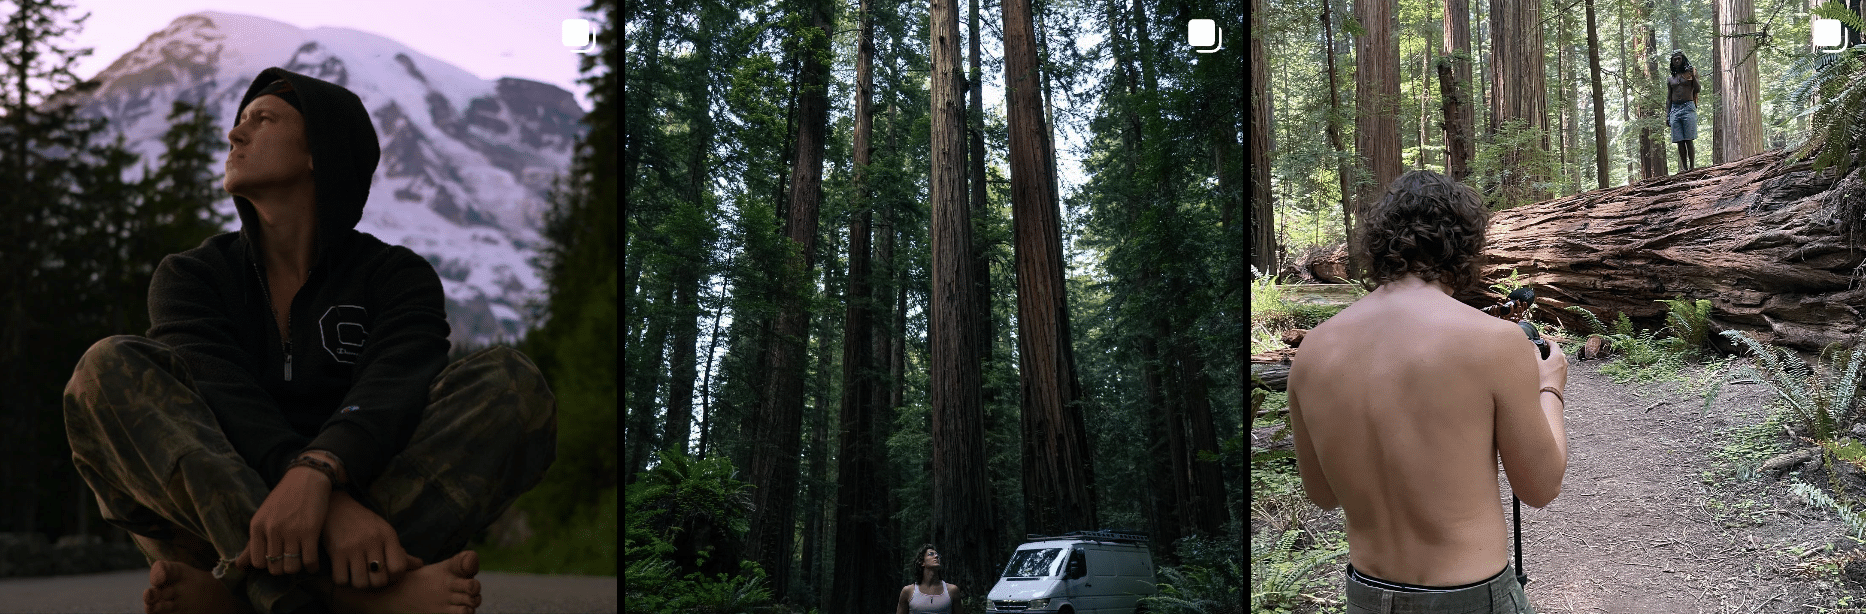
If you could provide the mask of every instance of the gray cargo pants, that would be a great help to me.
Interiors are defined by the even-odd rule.
[[[247,545],[250,520],[269,493],[262,478],[233,448],[208,405],[196,392],[187,366],[169,347],[141,336],[112,336],[93,345],[80,360],[64,392],[63,413],[76,469],[96,494],[103,519],[130,532],[150,562],[168,559],[215,572],[234,594],[264,613],[321,609],[310,572],[280,576],[217,565],[218,560],[233,560]],[[394,528],[405,551],[432,563],[462,551],[470,539],[504,513],[519,495],[538,485],[556,455],[556,401],[535,365],[516,349],[493,346],[448,365],[430,384],[429,401],[406,448],[391,460],[367,490],[365,502]]]

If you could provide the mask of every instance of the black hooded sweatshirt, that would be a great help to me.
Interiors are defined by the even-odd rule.
[[[343,463],[354,492],[364,493],[389,459],[404,449],[428,399],[428,385],[445,366],[449,343],[441,281],[427,260],[404,247],[391,245],[353,228],[360,218],[380,153],[376,132],[359,96],[338,85],[274,67],[261,72],[248,89],[234,118],[270,83],[283,78],[296,90],[314,168],[318,225],[311,270],[290,304],[289,339],[282,339],[272,309],[257,235],[262,231],[251,201],[234,197],[243,230],[211,237],[199,247],[165,257],[154,273],[149,293],[150,338],[173,348],[184,360],[197,388],[236,451],[261,475],[270,489],[278,484],[289,461],[306,448],[330,451]]]

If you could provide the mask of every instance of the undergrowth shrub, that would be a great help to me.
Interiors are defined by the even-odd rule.
[[[723,562],[734,559],[729,553],[749,528],[750,485],[737,479],[730,461],[716,456],[698,460],[678,452],[659,452],[659,463],[627,488],[627,511],[625,517],[625,607],[628,613],[699,612],[718,614],[746,613],[772,602],[765,571],[752,561],[739,561],[735,571],[719,571]],[[693,553],[693,559],[681,559],[683,553]]]
[[[1760,343],[1741,331],[1731,330],[1721,333],[1747,349],[1754,357],[1753,363],[1732,371],[1732,377],[1749,377],[1765,385],[1783,405],[1794,426],[1798,426],[1802,434],[1816,440],[1831,440],[1839,427],[1855,418],[1853,406],[1859,389],[1861,367],[1866,364],[1866,343],[1861,343],[1849,354],[1838,344],[1831,344],[1823,350],[1812,368],[1790,349]]]
[[[1303,592],[1327,585],[1325,580],[1313,573],[1319,567],[1333,563],[1348,552],[1346,545],[1338,542],[1324,547],[1302,550],[1295,548],[1303,530],[1285,530],[1277,540],[1252,540],[1251,567],[1252,578],[1250,602],[1251,612],[1291,612],[1294,608],[1307,602]]]

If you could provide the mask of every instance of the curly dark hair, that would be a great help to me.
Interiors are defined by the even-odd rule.
[[[1677,52],[1672,55],[1670,59],[1670,70],[1671,74],[1675,75],[1687,72],[1693,72],[1694,70],[1687,57],[1681,52]]]
[[[1425,280],[1443,282],[1456,292],[1468,289],[1480,279],[1489,213],[1478,194],[1470,188],[1434,171],[1414,170],[1395,180],[1381,199],[1362,214],[1354,247],[1355,254],[1368,265],[1368,277],[1362,283],[1369,291],[1413,273]]]
[[[912,571],[912,583],[917,584],[923,579],[924,564],[923,566],[924,557],[928,550],[938,551],[931,543],[926,543],[915,550],[915,554],[912,559],[908,562],[907,568]]]

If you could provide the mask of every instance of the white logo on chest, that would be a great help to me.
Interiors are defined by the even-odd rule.
[[[351,305],[338,305],[328,308],[319,320],[321,344],[336,362],[353,365],[360,357],[369,335],[367,327],[367,310],[361,306]]]

